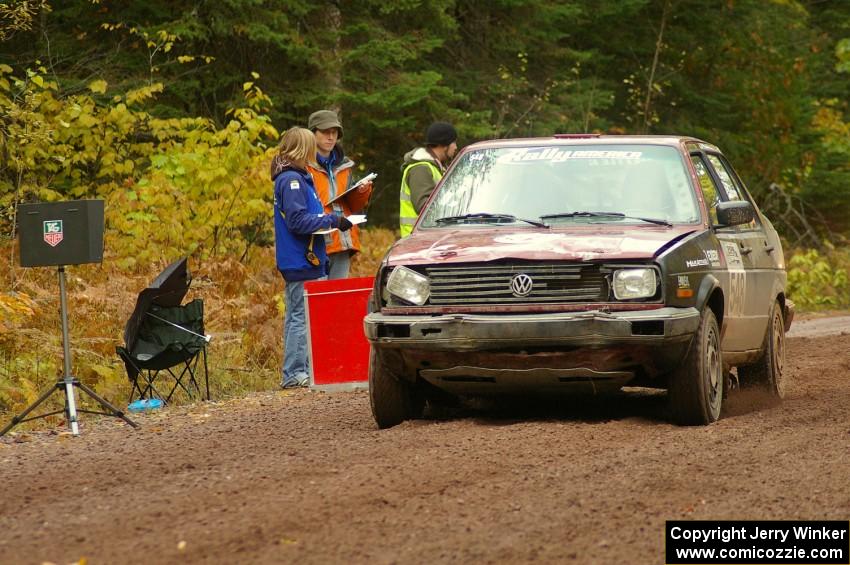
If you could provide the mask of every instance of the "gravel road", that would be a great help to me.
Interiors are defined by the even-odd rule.
[[[21,432],[0,439],[0,563],[71,563],[83,558],[89,563],[662,563],[665,519],[849,519],[850,505],[850,316],[825,333],[822,322],[798,322],[788,341],[789,395],[780,405],[752,391],[736,391],[726,402],[724,418],[710,427],[678,427],[667,423],[664,393],[636,390],[599,398],[474,405],[379,432],[372,421],[366,393],[268,392],[236,400],[170,408],[140,417],[142,428],[135,432],[116,419],[83,415],[82,435],[75,438],[64,432]]]

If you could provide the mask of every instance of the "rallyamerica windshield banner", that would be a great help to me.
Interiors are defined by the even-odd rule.
[[[666,521],[666,565],[732,564],[794,564],[817,565],[850,564],[850,522],[844,521]]]

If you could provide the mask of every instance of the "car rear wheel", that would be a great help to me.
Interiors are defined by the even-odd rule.
[[[672,375],[668,393],[672,415],[675,422],[684,425],[706,425],[719,419],[723,398],[724,376],[718,324],[712,309],[706,308],[702,315],[699,327],[687,355],[680,368]]]
[[[785,396],[786,382],[784,374],[785,348],[785,334],[783,310],[779,302],[774,302],[770,312],[768,325],[762,348],[762,353],[758,362],[752,365],[738,367],[739,376],[744,384],[753,384],[763,387],[773,396],[780,399]]]
[[[421,417],[424,407],[424,398],[412,384],[396,377],[386,370],[374,347],[370,351],[369,374],[369,393],[371,407],[374,419],[381,430],[397,425],[406,420]]]

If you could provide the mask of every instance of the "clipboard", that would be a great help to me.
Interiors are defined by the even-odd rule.
[[[350,187],[349,189],[342,193],[331,199],[325,204],[326,206],[331,204],[342,198],[356,189],[371,181],[378,176],[376,173],[370,173],[364,177]]]

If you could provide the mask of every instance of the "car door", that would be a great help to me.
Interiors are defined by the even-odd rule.
[[[774,298],[772,291],[776,274],[776,264],[773,256],[774,248],[769,245],[768,238],[761,218],[757,212],[752,222],[736,226],[739,237],[740,254],[745,258],[744,263],[747,270],[746,285],[746,294],[744,301],[745,327],[751,332],[748,349],[761,347],[768,321],[769,314]],[[719,154],[707,153],[706,157],[723,189],[728,201],[748,201],[757,210],[749,194],[725,157]]]
[[[749,230],[742,230],[737,226],[721,226],[717,224],[716,206],[719,202],[729,200],[719,177],[710,164],[707,152],[701,148],[690,152],[690,158],[699,182],[718,244],[718,250],[724,257],[725,268],[715,271],[724,292],[724,304],[725,308],[723,328],[722,347],[724,351],[744,351],[753,348],[754,341],[760,343],[762,333],[756,341],[753,332],[755,326],[747,300],[752,286],[750,278],[754,266],[751,248],[752,244]]]

